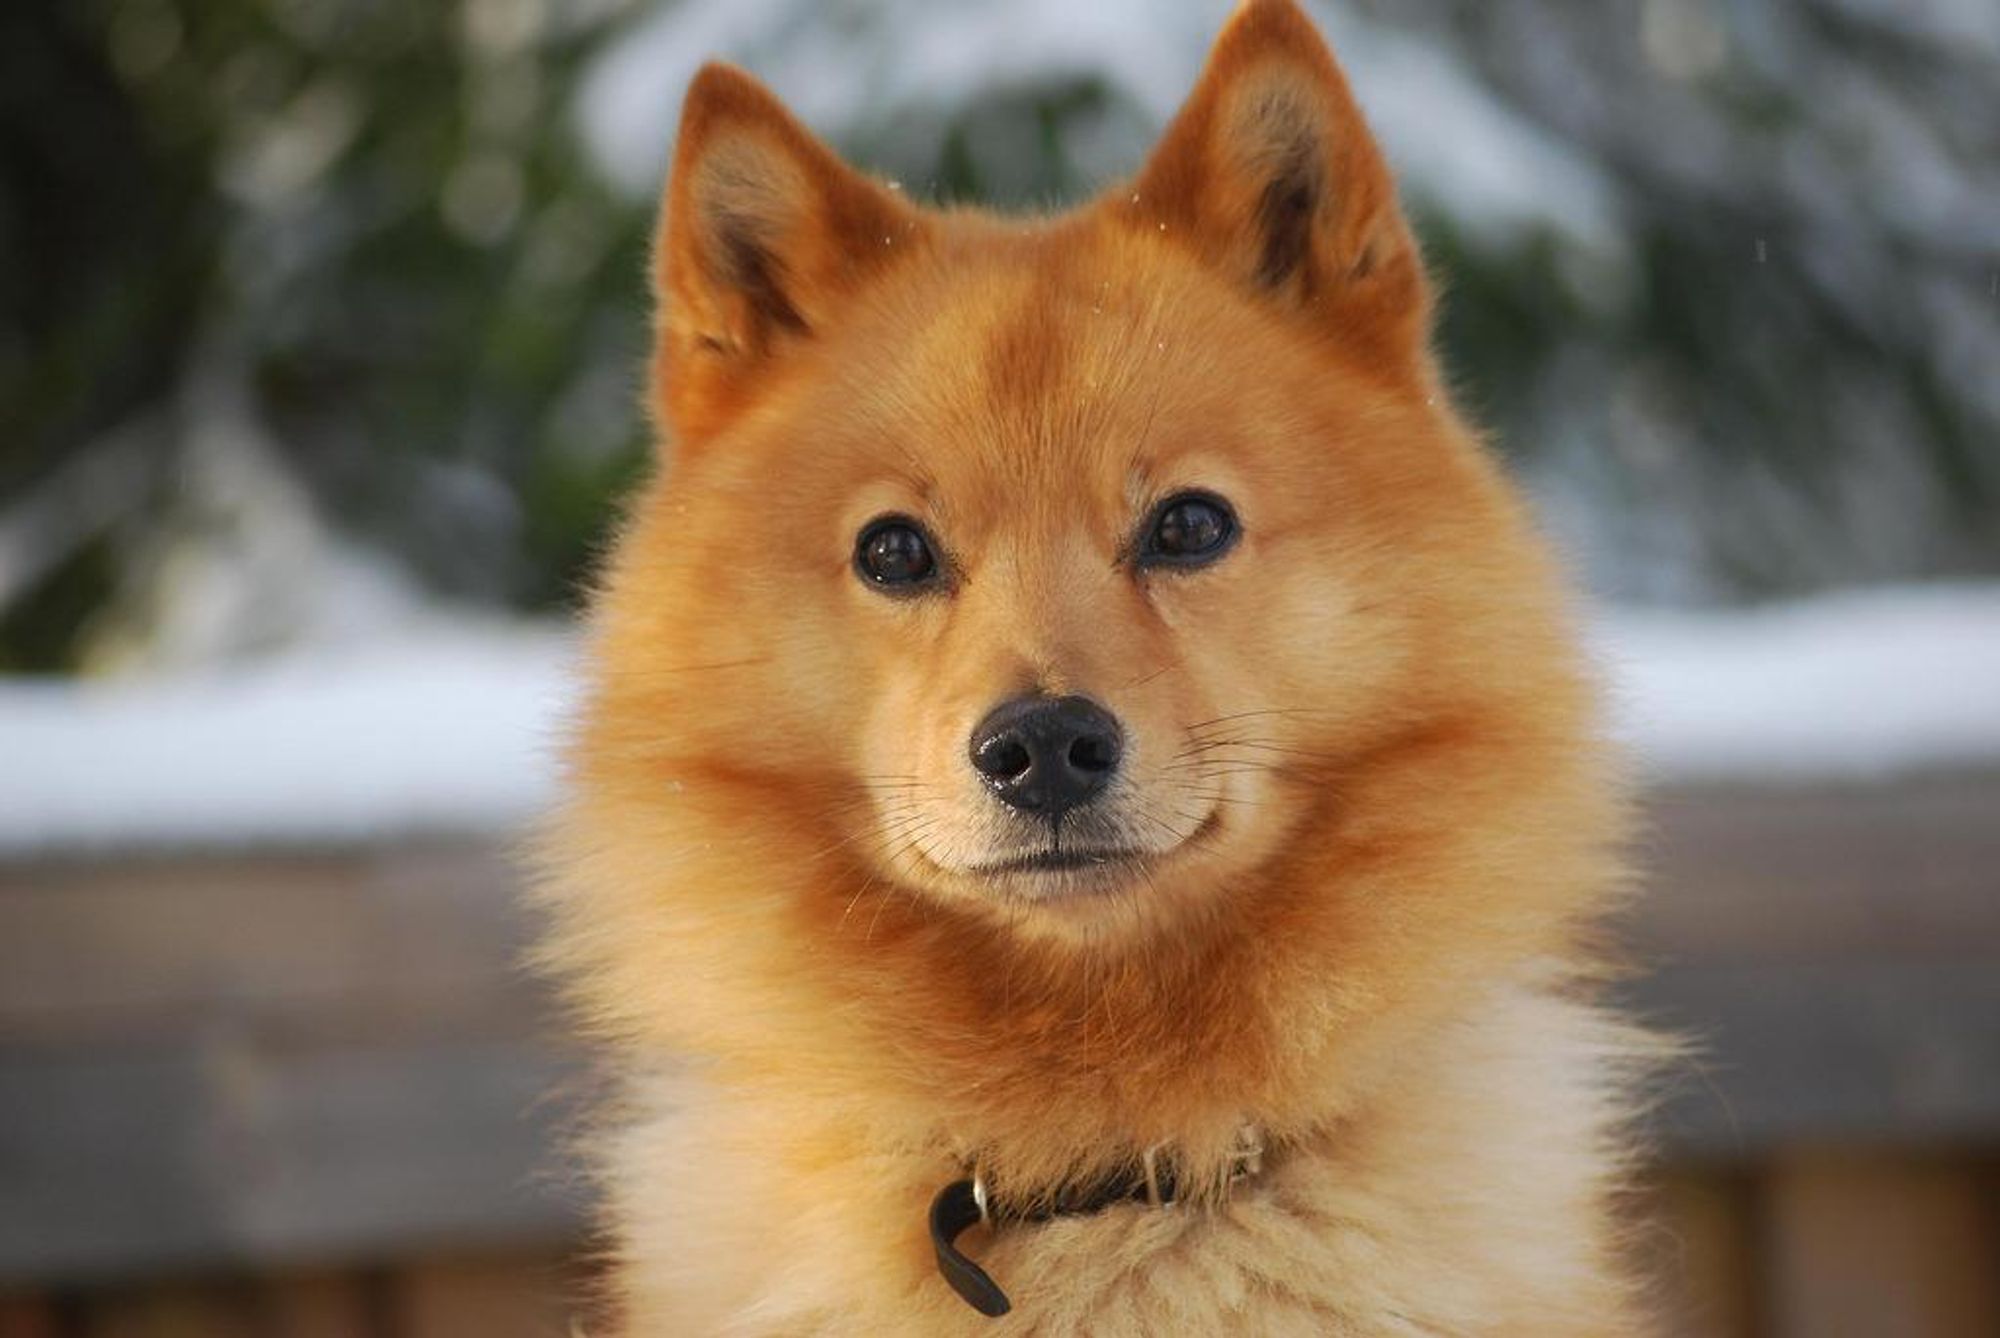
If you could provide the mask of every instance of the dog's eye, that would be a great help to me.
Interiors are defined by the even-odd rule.
[[[1168,498],[1153,511],[1140,551],[1141,562],[1164,565],[1194,565],[1214,560],[1230,547],[1239,529],[1228,503],[1214,494],[1187,491]]]
[[[855,554],[855,566],[864,579],[874,585],[889,587],[911,587],[930,581],[937,573],[937,563],[930,541],[916,522],[902,516],[890,516],[871,522],[858,536]]]

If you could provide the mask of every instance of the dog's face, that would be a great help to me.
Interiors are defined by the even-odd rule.
[[[1511,673],[1506,606],[1538,598],[1543,573],[1523,555],[1511,503],[1436,391],[1421,267],[1375,147],[1323,45],[1288,4],[1240,10],[1189,104],[1139,177],[1071,217],[1027,222],[925,211],[843,167],[742,74],[711,67],[690,92],[661,243],[656,402],[675,439],[670,468],[639,506],[608,587],[602,731],[668,813],[685,785],[732,789],[735,812],[768,825],[772,857],[821,859],[855,891],[878,884],[1041,935],[1093,934],[1212,913],[1238,879],[1275,857],[1361,760],[1440,726],[1440,701]],[[1490,663],[1452,650],[1472,637]]]

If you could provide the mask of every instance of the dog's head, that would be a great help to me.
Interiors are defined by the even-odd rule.
[[[1225,29],[1191,98],[1139,175],[1075,213],[1043,221],[930,210],[843,165],[744,73],[711,65],[689,91],[655,262],[660,312],[652,394],[669,456],[625,533],[603,597],[601,680],[587,767],[616,785],[628,816],[686,840],[677,811],[761,831],[760,859],[816,862],[834,915],[871,887],[934,914],[980,917],[1053,940],[1200,921],[1298,846],[1295,834],[1355,803],[1381,758],[1434,754],[1504,716],[1518,733],[1570,718],[1542,563],[1484,452],[1452,415],[1431,358],[1426,277],[1382,158],[1328,50],[1296,7],[1271,0],[1243,5]],[[1470,764],[1411,783],[1412,802],[1476,806],[1517,781]]]

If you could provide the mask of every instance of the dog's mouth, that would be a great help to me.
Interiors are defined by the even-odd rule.
[[[1052,846],[1045,849],[973,866],[969,871],[977,875],[992,877],[1028,873],[1066,873],[1100,871],[1107,873],[1126,870],[1144,863],[1151,858],[1148,852],[1122,847],[1068,849]]]
[[[1189,848],[1206,844],[1220,825],[1219,814],[1210,814],[1198,828],[1166,851],[1121,841],[1110,831],[1093,841],[1073,841],[1053,837],[1047,845],[1025,851],[1010,853],[965,867],[962,871],[998,886],[1011,894],[1042,902],[1063,901],[1116,891],[1141,879],[1150,879],[1154,869]]]

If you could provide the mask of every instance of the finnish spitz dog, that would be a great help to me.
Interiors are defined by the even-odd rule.
[[[547,954],[617,1078],[592,1150],[603,1184],[616,1331],[637,1335],[1091,1334],[1614,1335],[1639,1327],[1617,1231],[1627,1067],[1646,1044],[1598,1006],[1594,925],[1619,894],[1623,803],[1560,580],[1519,499],[1453,404],[1430,346],[1430,289],[1384,161],[1328,48],[1291,0],[1248,0],[1228,20],[1190,97],[1139,174],[1076,211],[1043,219],[929,208],[845,166],[744,72],[711,64],[688,90],[653,272],[659,314],[649,397],[663,439],[657,475],[635,500],[596,598],[568,801],[546,843]]]

